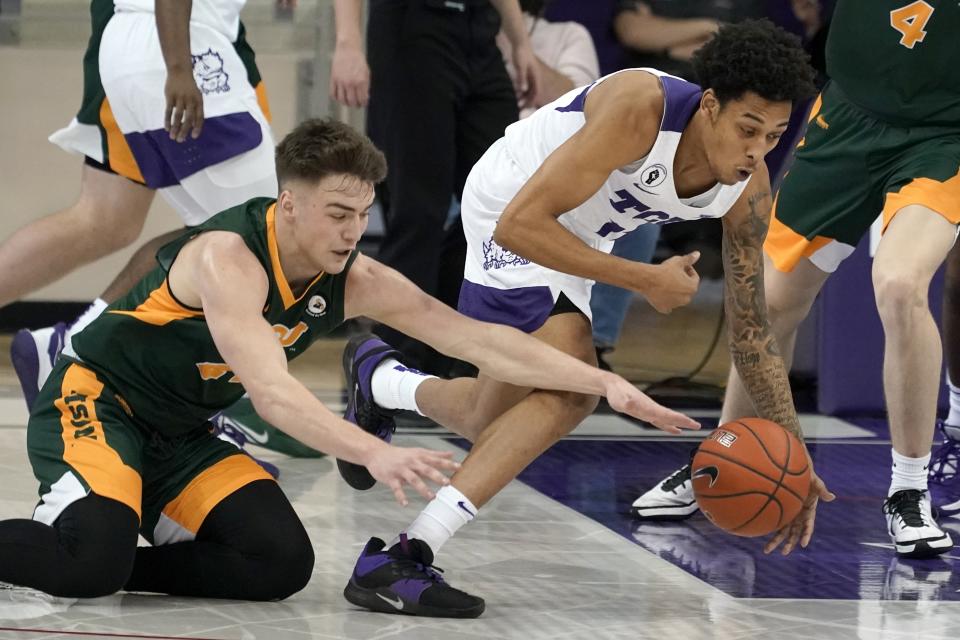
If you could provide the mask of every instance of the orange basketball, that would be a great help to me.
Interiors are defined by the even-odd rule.
[[[700,446],[693,459],[691,472],[695,497],[702,511],[717,526],[736,535],[748,537],[763,536],[779,529],[793,520],[798,514],[808,494],[811,470],[806,451],[798,438],[773,422],[758,418],[743,418],[719,426]]]

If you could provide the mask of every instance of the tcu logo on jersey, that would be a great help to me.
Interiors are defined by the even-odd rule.
[[[633,225],[629,229],[635,228],[641,224],[664,224],[684,220],[680,218],[676,218],[665,212],[656,210],[652,210],[627,189],[623,189],[613,192],[620,200],[609,199],[609,203],[618,214],[626,214],[630,209],[636,212],[632,219],[642,221]],[[600,237],[606,237],[614,233],[618,233],[628,230],[623,224],[612,220],[603,224],[596,232]],[[664,173],[658,178],[662,183]],[[634,185],[642,189],[640,182]],[[662,165],[654,165],[652,168]]]
[[[205,96],[214,93],[224,93],[230,91],[229,75],[224,69],[224,61],[220,54],[209,49],[200,55],[191,55],[193,66],[193,74],[198,87]]]

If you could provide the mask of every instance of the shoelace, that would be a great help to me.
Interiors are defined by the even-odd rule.
[[[441,583],[445,582],[442,576],[443,570],[435,565],[425,563],[415,558],[411,552],[408,539],[405,533],[400,533],[400,545],[404,555],[402,556],[394,556],[399,563],[401,570],[413,568],[416,572],[426,575],[432,582]]]
[[[665,480],[661,486],[661,490],[676,493],[676,489],[690,480],[691,474],[691,469],[690,465],[684,465]]]
[[[888,513],[898,515],[907,526],[920,527],[928,525],[925,521],[923,513],[920,506],[924,492],[916,490],[904,490],[896,493],[885,501],[885,508]]]

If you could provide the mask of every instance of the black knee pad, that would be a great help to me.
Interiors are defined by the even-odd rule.
[[[60,597],[93,598],[112,594],[122,589],[132,570],[137,544],[139,521],[137,514],[129,507],[117,501],[91,494],[66,508],[54,524],[58,537],[59,567],[50,577],[48,593]]]
[[[216,506],[207,517],[197,534],[197,541],[213,541],[226,545],[240,552],[245,562],[244,569],[251,576],[243,583],[249,585],[241,597],[252,600],[281,600],[303,589],[311,577],[314,564],[314,555],[312,544],[302,523],[278,485],[271,480],[259,480],[242,487]]]

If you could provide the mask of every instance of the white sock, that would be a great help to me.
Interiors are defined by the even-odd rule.
[[[423,415],[416,402],[416,391],[420,384],[428,379],[436,377],[405,366],[395,359],[389,358],[378,365],[373,374],[371,381],[371,390],[375,404],[383,408],[411,410]]]
[[[66,334],[66,340],[69,341],[74,335],[82,330],[98,317],[108,305],[103,299],[97,297],[91,304],[71,325],[67,327]]]
[[[913,458],[901,455],[896,450],[891,450],[893,459],[891,484],[888,493],[888,497],[901,490],[910,489],[926,491],[928,487],[927,483],[930,454],[919,458]]]
[[[440,489],[434,498],[406,530],[407,537],[411,539],[415,538],[427,542],[436,557],[440,549],[456,532],[461,527],[475,518],[478,510],[471,501],[451,484]],[[396,538],[387,546],[393,546],[400,538]]]
[[[960,440],[960,387],[955,386],[948,374],[947,379],[947,383],[949,391],[949,413],[945,422],[945,431],[952,437]]]

